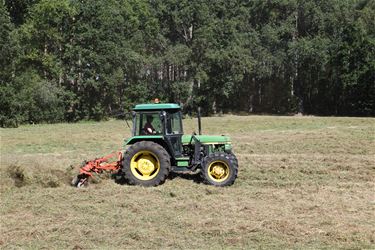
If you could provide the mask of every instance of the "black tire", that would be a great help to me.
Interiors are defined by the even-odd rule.
[[[235,181],[237,177],[238,171],[238,163],[237,159],[234,154],[222,153],[215,153],[209,155],[205,157],[203,161],[201,175],[204,183],[211,185],[218,186],[228,186],[232,185]],[[219,177],[212,174],[212,168],[215,164],[219,166],[219,169],[223,169],[224,173],[223,176]]]
[[[88,187],[89,184],[88,181],[89,176],[88,176],[84,174],[81,174],[73,178],[72,183],[71,181],[71,185],[78,188],[87,187]]]
[[[164,183],[171,169],[170,156],[166,150],[160,145],[154,142],[150,141],[142,141],[134,144],[128,148],[124,155],[122,172],[125,179],[130,185],[152,186],[156,186]],[[142,173],[137,169],[131,167],[131,161],[137,160],[141,156],[145,155],[145,157],[149,157],[158,162],[158,170],[155,170],[155,173],[150,173],[151,176],[144,176],[152,179],[142,179]],[[141,153],[145,151],[145,154]],[[141,154],[137,156],[138,153]]]

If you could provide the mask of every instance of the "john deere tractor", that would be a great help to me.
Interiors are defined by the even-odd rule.
[[[100,173],[104,170],[116,170],[130,185],[155,186],[163,183],[171,172],[182,173],[196,173],[200,172],[202,178],[205,183],[217,186],[225,186],[232,185],[237,177],[238,167],[238,162],[236,157],[233,153],[230,138],[226,136],[191,135],[184,135],[183,130],[181,108],[178,104],[168,103],[157,103],[153,104],[140,104],[135,106],[132,112],[133,127],[132,128],[132,137],[124,143],[125,151],[117,153],[118,159],[116,162],[108,163],[108,157],[105,157],[84,163],[80,171],[80,175],[72,182],[76,186],[82,186],[92,174],[94,172]],[[200,132],[200,116],[198,116],[199,126]]]

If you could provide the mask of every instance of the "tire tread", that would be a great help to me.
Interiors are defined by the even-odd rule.
[[[237,177],[238,173],[238,161],[235,155],[231,153],[232,154],[230,154],[223,152],[216,152],[214,153],[209,155],[205,157],[203,161],[201,175],[202,178],[204,183],[209,185],[220,186],[228,186],[233,185]],[[207,170],[209,163],[215,160],[219,160],[222,159],[226,159],[230,169],[231,169],[232,173],[227,180],[221,183],[217,182],[217,183],[212,182],[207,175]]]
[[[166,150],[160,145],[154,142],[150,141],[141,141],[134,144],[128,148],[124,155],[123,160],[123,170],[122,168],[123,175],[126,181],[131,185],[152,186],[156,186],[164,183],[171,170],[170,156]],[[150,180],[146,181],[140,180],[135,177],[131,172],[130,166],[130,162],[134,154],[142,150],[147,150],[152,152],[158,156],[160,164],[160,171],[156,177]]]

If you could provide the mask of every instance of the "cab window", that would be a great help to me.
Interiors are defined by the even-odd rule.
[[[167,115],[167,128],[166,130],[167,134],[180,134],[184,133],[182,131],[181,116],[181,112],[174,112],[176,113],[171,113]]]
[[[137,113],[135,116],[135,135],[158,135],[162,133],[162,121],[161,123],[159,112],[155,112],[151,113],[152,112],[149,112],[145,113]]]

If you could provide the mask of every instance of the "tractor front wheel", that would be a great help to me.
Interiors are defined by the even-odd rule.
[[[217,186],[228,186],[233,184],[237,176],[238,170],[238,162],[236,158],[233,154],[221,153],[215,153],[205,157],[202,166],[202,170],[201,174],[203,179],[206,184]]]
[[[127,150],[124,156],[122,172],[123,172],[125,180],[132,185],[151,186],[155,186],[159,185],[163,183],[167,177],[169,173],[171,168],[170,157],[167,151],[160,145],[154,142],[148,141],[142,141],[134,144]]]

